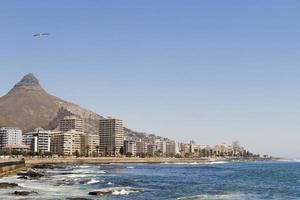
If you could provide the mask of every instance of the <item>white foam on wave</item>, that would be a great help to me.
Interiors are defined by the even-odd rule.
[[[128,166],[125,168],[130,169],[134,169],[136,167],[132,166]]]
[[[66,177],[73,178],[81,178],[89,176],[86,174],[68,174],[70,175],[65,175]]]
[[[117,196],[124,195],[128,195],[133,193],[137,193],[143,191],[140,189],[128,187],[110,187],[112,188],[107,188],[99,190],[97,191],[104,193],[111,193],[111,195],[115,195]]]
[[[91,180],[86,183],[90,185],[91,184],[93,184],[101,182],[97,180],[93,178]]]
[[[83,165],[79,166],[79,168],[86,169],[86,168],[90,168],[92,166],[88,165]]]
[[[282,162],[300,162],[300,160],[298,159],[280,159],[275,161]]]
[[[225,164],[230,162],[227,161],[212,161],[214,162],[209,162],[209,164]]]

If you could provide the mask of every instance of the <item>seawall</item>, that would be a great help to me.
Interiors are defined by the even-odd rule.
[[[25,161],[23,160],[1,161],[0,159],[0,177],[1,177],[16,173],[24,169],[25,167]]]

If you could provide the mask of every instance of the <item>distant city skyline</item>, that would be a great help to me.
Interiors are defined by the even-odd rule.
[[[300,47],[298,40],[300,29],[298,21],[300,5],[300,1],[232,1],[136,1],[111,1],[107,2],[93,1],[86,2],[56,1],[47,2],[31,1],[22,2],[13,0],[0,3],[0,45],[0,67],[1,71],[0,96],[5,95],[26,73],[33,73],[49,93],[80,105],[104,116],[112,116],[122,119],[125,126],[137,131],[151,133],[179,141],[187,142],[193,139],[200,144],[216,144],[238,140],[245,147],[255,153],[292,157],[300,157],[299,135],[300,105],[300,59],[299,55]],[[33,33],[49,33],[48,37],[32,37]]]

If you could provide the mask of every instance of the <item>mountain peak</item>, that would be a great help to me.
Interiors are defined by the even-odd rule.
[[[21,88],[38,89],[42,89],[42,88],[39,83],[39,80],[31,73],[30,73],[26,75],[14,86],[14,89]]]

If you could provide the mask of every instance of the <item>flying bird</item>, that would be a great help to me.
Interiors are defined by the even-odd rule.
[[[33,35],[33,37],[37,37],[48,36],[50,34],[48,33],[37,33]]]

